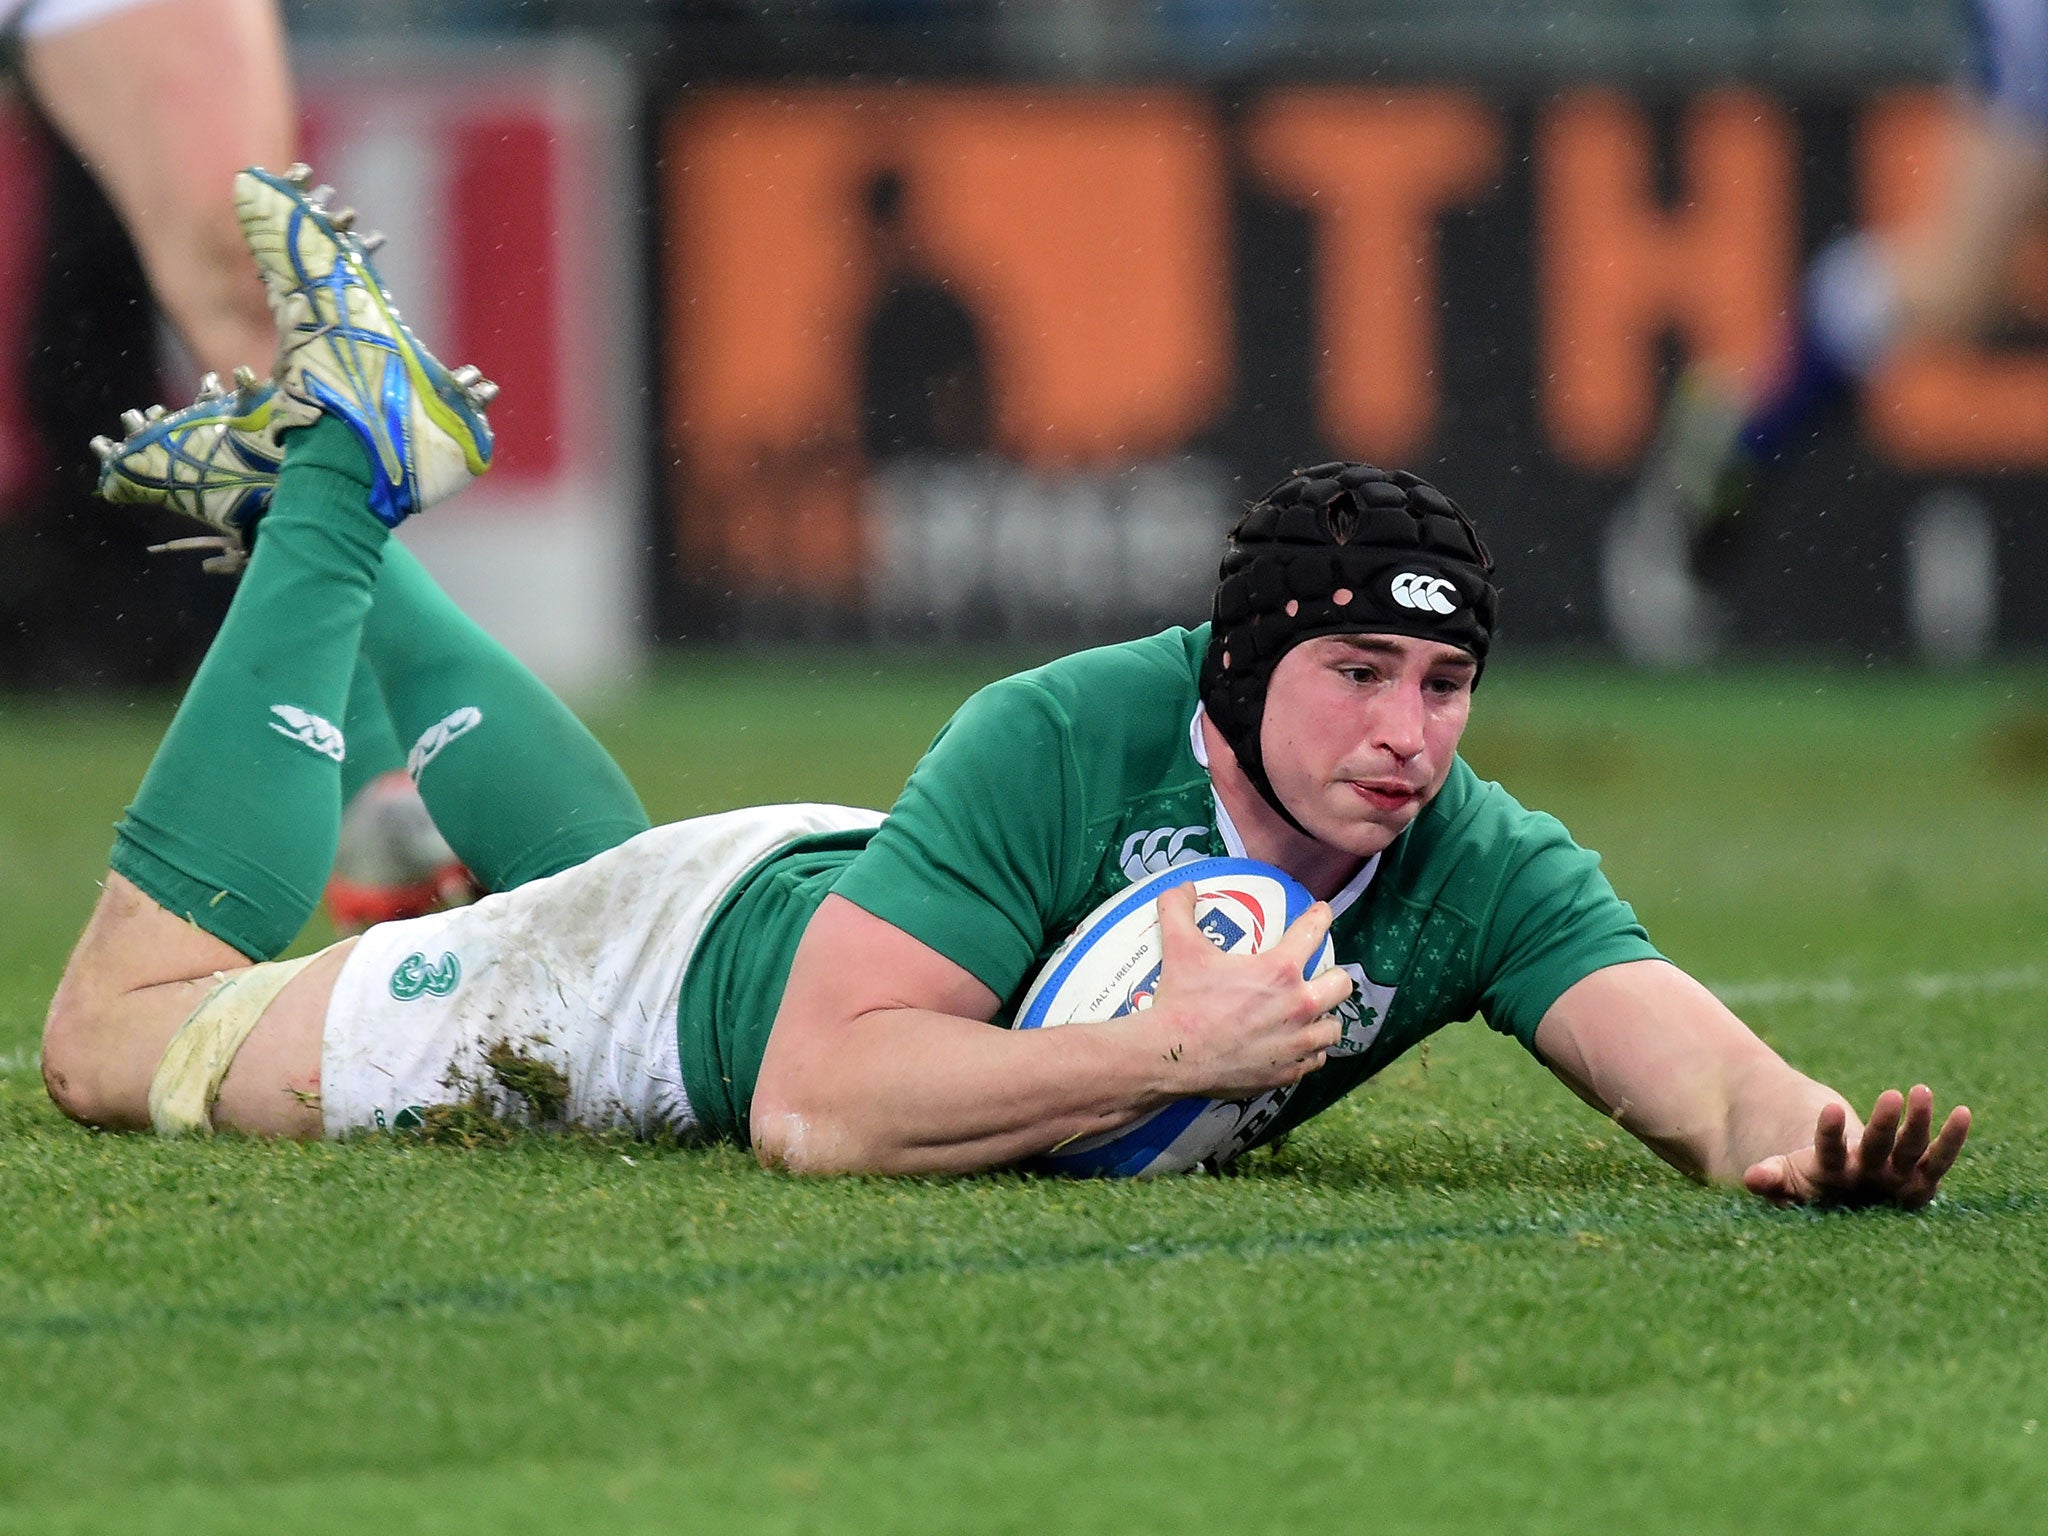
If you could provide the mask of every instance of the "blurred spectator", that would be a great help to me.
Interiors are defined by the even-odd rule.
[[[865,201],[881,293],[865,324],[861,345],[863,442],[870,457],[877,460],[906,455],[947,456],[983,451],[991,446],[992,427],[985,349],[978,320],[945,281],[926,267],[905,209],[906,189],[902,175],[892,170],[879,173],[868,184]]]

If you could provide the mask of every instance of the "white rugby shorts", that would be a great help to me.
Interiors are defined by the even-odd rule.
[[[321,1063],[321,1098],[325,1135],[337,1139],[359,1130],[418,1126],[429,1108],[467,1102],[480,1093],[492,1114],[530,1120],[532,1106],[504,1086],[488,1060],[496,1050],[548,1065],[567,1079],[566,1120],[578,1127],[687,1135],[697,1127],[678,1065],[676,1006],[685,967],[714,911],[739,877],[774,850],[799,836],[877,825],[881,813],[831,805],[793,804],[740,810],[656,827],[576,867],[453,910],[374,926],[362,935],[338,974],[326,1016]]]
[[[28,37],[51,35],[99,21],[118,12],[160,2],[156,0],[0,0],[0,33],[13,28]]]

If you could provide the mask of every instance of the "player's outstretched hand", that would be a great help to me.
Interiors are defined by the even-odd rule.
[[[1931,1142],[1933,1095],[1926,1085],[1916,1085],[1907,1096],[1891,1088],[1880,1095],[1860,1136],[1852,1145],[1847,1134],[1847,1111],[1837,1102],[1821,1109],[1812,1146],[1768,1158],[1751,1166],[1744,1175],[1745,1186],[1753,1193],[1779,1204],[1893,1205],[1912,1211],[1928,1205],[1962,1148],[1972,1120],[1968,1108],[1954,1107]]]
[[[1270,949],[1254,954],[1223,954],[1197,927],[1194,888],[1186,884],[1166,890],[1158,900],[1163,945],[1161,977],[1152,1007],[1132,1017],[1133,1024],[1156,1037],[1163,1087],[1173,1095],[1244,1099],[1294,1082],[1319,1067],[1343,1033],[1333,1011],[1352,991],[1349,975],[1334,967],[1309,980],[1303,974],[1322,945],[1333,917],[1326,903],[1315,902]]]

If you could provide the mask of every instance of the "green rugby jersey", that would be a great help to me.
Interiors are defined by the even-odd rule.
[[[946,724],[880,828],[801,839],[754,867],[720,906],[687,970],[678,1005],[681,1060],[690,1101],[709,1132],[744,1142],[757,1070],[797,943],[816,906],[832,890],[954,960],[1004,1000],[996,1023],[1004,1024],[1048,955],[1091,909],[1129,884],[1194,857],[1244,852],[1221,815],[1193,731],[1206,626],[1080,653],[982,688]],[[1612,963],[1657,957],[1643,930],[1600,872],[1597,855],[1577,846],[1556,819],[1530,811],[1458,760],[1441,792],[1398,839],[1333,901],[1335,953],[1358,987],[1343,1010],[1344,1041],[1245,1142],[1256,1146],[1311,1117],[1441,1026],[1483,1012],[1492,1027],[1530,1044],[1541,1016],[1577,980]]]

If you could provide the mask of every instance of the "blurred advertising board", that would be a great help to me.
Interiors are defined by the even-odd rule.
[[[665,622],[681,633],[1106,637],[1201,614],[1221,535],[1241,506],[1289,468],[1336,456],[1427,473],[1474,511],[1500,559],[1511,634],[1544,643],[1600,637],[1599,539],[1646,445],[1675,362],[1691,354],[1741,368],[1764,354],[1783,319],[1805,254],[1840,227],[1905,218],[1940,178],[1945,100],[1924,88],[1809,99],[1731,88],[1654,101],[1591,87],[1520,100],[1455,86],[1278,85],[1228,96],[1192,86],[733,85],[677,91],[660,122],[656,283],[667,512],[679,556]],[[1956,624],[2007,645],[2048,641],[2042,606],[1996,599],[2048,574],[2048,331],[2048,240],[2015,267],[2013,325],[1989,343],[1904,358],[1874,383],[1851,430],[1829,434],[1785,475],[1770,527],[1737,574],[1743,633],[1759,641],[1896,649]]]
[[[408,321],[450,366],[473,362],[502,387],[490,414],[498,438],[493,472],[461,496],[402,529],[402,536],[469,613],[553,683],[574,689],[624,676],[649,637],[643,333],[639,317],[642,251],[628,136],[637,97],[626,73],[608,56],[580,46],[493,47],[484,55],[428,49],[400,58],[368,51],[305,51],[295,60],[305,117],[300,155],[388,241],[376,258]],[[10,358],[24,356],[38,299],[49,148],[14,102],[0,107],[0,343]],[[0,369],[0,509],[18,505],[58,458],[89,462],[86,442],[41,443],[30,415],[21,368]],[[192,395],[190,366],[169,359],[156,397],[176,404]],[[112,411],[90,430],[118,432]]]
[[[27,384],[22,369],[10,363],[24,356],[29,348],[44,214],[42,152],[25,107],[0,92],[0,231],[7,232],[0,239],[0,357],[11,361],[0,369],[0,517],[5,515],[38,474],[41,452],[36,442],[26,396]]]

